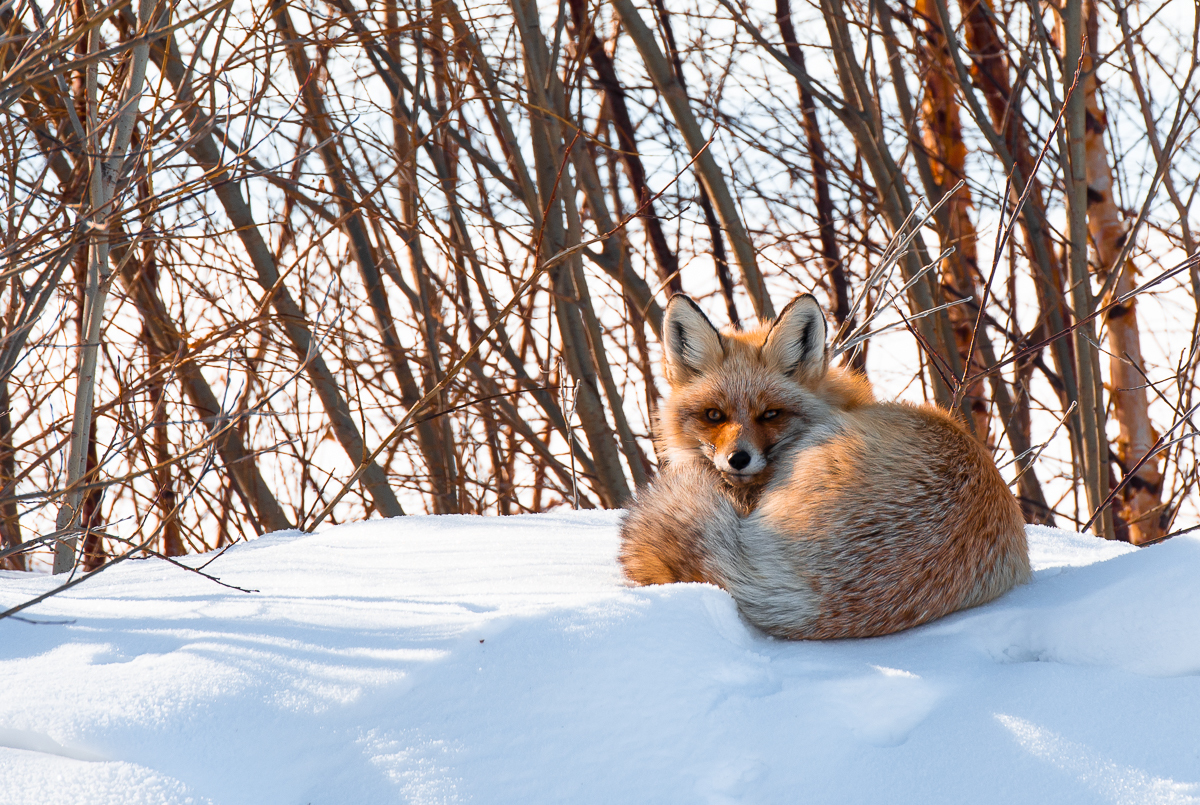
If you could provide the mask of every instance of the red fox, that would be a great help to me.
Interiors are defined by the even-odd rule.
[[[984,447],[946,412],[932,405],[876,402],[864,376],[828,366],[825,318],[812,294],[793,299],[777,318],[744,332],[728,328],[719,333],[690,298],[678,294],[669,302],[663,324],[664,370],[671,392],[660,409],[657,438],[665,466],[656,482],[641,491],[622,523],[620,561],[628,578],[641,585],[709,581],[729,591],[748,620],[771,635],[795,640],[875,636],[895,632],[993,599],[1031,577],[1022,512]]]

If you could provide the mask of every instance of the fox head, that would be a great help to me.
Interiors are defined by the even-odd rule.
[[[770,477],[773,460],[812,429],[830,420],[832,407],[870,394],[863,381],[854,380],[828,368],[825,318],[814,296],[804,293],[786,306],[776,319],[742,332],[731,328],[719,333],[691,298],[678,294],[669,301],[663,322],[664,370],[671,391],[660,412],[660,437],[668,461],[679,462],[701,458],[710,462],[733,487],[762,484]]]

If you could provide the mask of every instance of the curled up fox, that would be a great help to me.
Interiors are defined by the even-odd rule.
[[[663,323],[664,367],[670,393],[660,409],[658,436],[664,467],[655,483],[642,490],[622,524],[620,562],[634,583],[711,582],[728,590],[748,620],[773,636],[795,639],[859,637],[892,633],[995,598],[1031,576],[1021,510],[984,447],[951,416],[937,407],[875,401],[864,376],[828,366],[825,320],[816,299],[806,294],[792,301],[775,320],[745,331],[715,329],[692,300],[679,294],[670,301]]]

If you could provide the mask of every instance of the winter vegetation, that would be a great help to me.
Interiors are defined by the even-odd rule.
[[[126,557],[203,552],[276,530],[424,512],[498,514],[620,506],[657,471],[651,429],[661,392],[659,329],[665,299],[680,289],[698,298],[717,322],[772,315],[799,291],[815,291],[829,314],[836,362],[864,370],[881,396],[932,400],[961,413],[1018,493],[1028,520],[1142,545],[1196,526],[1196,380],[1200,285],[1190,213],[1200,159],[1196,105],[1197,19],[1193,3],[988,0],[797,4],[675,0],[537,3],[382,2],[8,2],[0,3],[3,313],[0,361],[0,561],[10,568],[85,573]]]

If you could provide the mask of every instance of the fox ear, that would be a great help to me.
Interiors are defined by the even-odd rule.
[[[694,375],[715,369],[723,359],[724,351],[719,333],[692,299],[682,294],[676,294],[670,299],[665,312],[662,328],[664,349],[664,361],[668,383],[674,385],[686,381]]]
[[[824,315],[816,299],[810,294],[803,294],[795,299],[784,308],[772,326],[762,350],[761,355],[767,364],[778,371],[795,376],[799,380],[816,380],[823,376],[827,368],[827,355],[825,347],[826,327]]]

